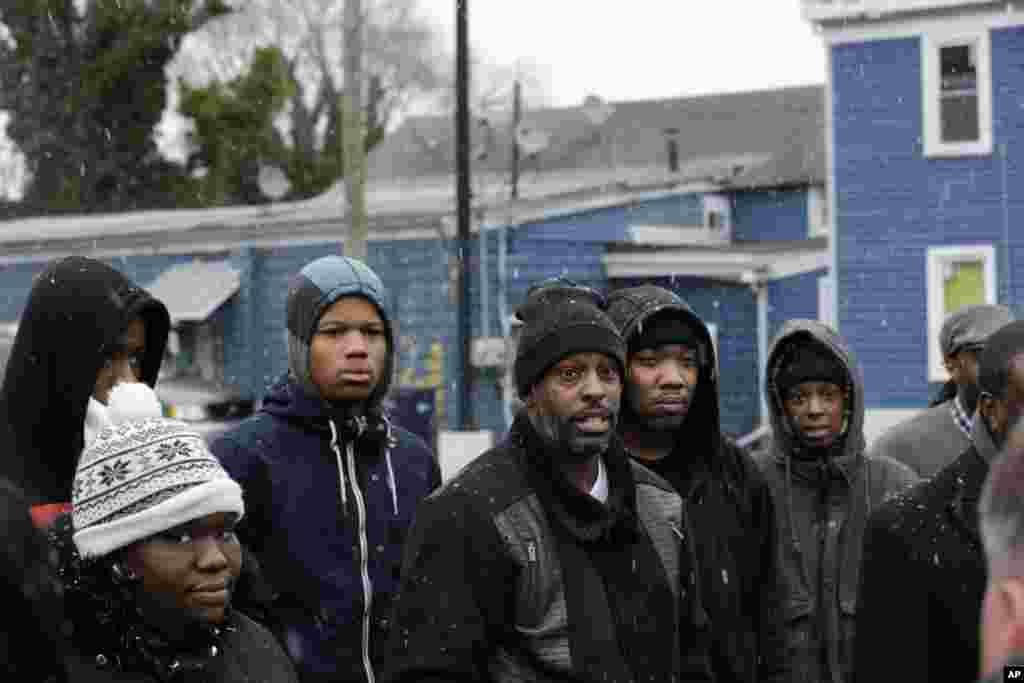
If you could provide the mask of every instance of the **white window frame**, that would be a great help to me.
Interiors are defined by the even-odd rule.
[[[722,225],[717,229],[721,234],[723,238],[731,237],[732,226],[731,200],[724,195],[706,194],[702,196],[703,212],[703,218],[702,225],[710,230],[710,214],[714,212],[719,214],[722,219]]]
[[[929,247],[927,251],[926,275],[928,335],[928,380],[932,382],[942,382],[948,379],[939,345],[939,334],[945,318],[944,285],[944,272],[947,265],[957,262],[968,261],[982,261],[985,280],[985,304],[997,304],[997,288],[996,252],[994,245],[965,245],[957,246]]]
[[[925,157],[957,157],[991,155],[993,147],[993,121],[990,31],[982,30],[971,32],[925,34],[921,38],[922,115],[924,153]],[[979,129],[979,140],[971,142],[943,142],[941,138],[941,110],[939,102],[941,79],[940,48],[963,44],[975,43],[977,47],[977,74]]]

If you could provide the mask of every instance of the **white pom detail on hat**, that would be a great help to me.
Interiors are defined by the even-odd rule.
[[[241,488],[234,482],[209,450],[202,436],[183,422],[162,417],[160,403],[152,389],[145,383],[118,384],[112,391],[106,412],[109,422],[83,450],[74,480],[72,513],[75,543],[82,557],[99,557],[177,526],[214,513],[233,513],[240,517],[245,513]]]
[[[106,427],[133,419],[143,419],[147,417],[159,417],[164,413],[161,404],[155,393],[147,384],[138,382],[117,383],[111,390],[107,406],[90,396],[84,426],[84,447],[91,445],[102,430]]]

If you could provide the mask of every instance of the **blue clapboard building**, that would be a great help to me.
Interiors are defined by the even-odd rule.
[[[434,414],[437,428],[458,426],[456,393],[460,382],[472,378],[475,417],[482,428],[499,432],[507,427],[510,394],[499,350],[510,334],[510,316],[532,282],[559,275],[605,289],[652,281],[676,290],[713,326],[721,359],[723,421],[728,432],[746,434],[761,423],[760,375],[771,336],[790,317],[832,319],[825,123],[826,91],[818,86],[693,98],[613,103],[599,122],[580,107],[529,111],[520,125],[532,129],[514,178],[509,154],[515,139],[510,122],[486,121],[475,128],[473,243],[463,257],[471,273],[473,337],[477,340],[476,367],[460,370],[453,277],[459,254],[455,241],[453,131],[450,119],[410,118],[371,154],[369,262],[387,284],[397,327],[400,361],[398,385],[419,391],[413,414]],[[165,382],[179,390],[172,402],[189,403],[182,387],[259,399],[268,383],[286,368],[284,301],[288,278],[309,260],[340,251],[348,233],[344,195],[339,189],[311,200],[266,206],[27,219],[0,223],[0,322],[17,322],[33,278],[51,258],[84,253],[111,263],[168,303],[176,327]]]

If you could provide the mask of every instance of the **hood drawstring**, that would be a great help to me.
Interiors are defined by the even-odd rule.
[[[392,463],[391,452],[390,445],[385,452],[385,456],[388,472],[388,476],[389,486],[391,491],[393,503],[394,515],[397,517],[399,513],[398,508],[397,489],[394,471]]]
[[[339,476],[342,504],[347,516],[347,491],[345,469],[339,445],[339,435],[334,420],[328,420],[331,432],[331,439],[330,446],[335,455]],[[388,474],[388,484],[392,499],[394,515],[397,517],[399,513],[396,478],[391,455],[391,447],[394,443],[390,423],[385,419],[387,430],[387,436],[385,448],[385,458]],[[350,471],[349,478],[355,477],[354,448],[351,440],[346,443],[346,456],[350,463]],[[365,423],[356,422],[362,432],[365,428]],[[356,485],[355,478],[352,485]]]
[[[392,428],[392,425],[386,414],[382,414],[381,418],[384,424],[385,430],[385,438],[384,443],[385,457],[388,473],[388,482],[392,497],[394,515],[397,517],[399,513],[396,479],[392,461],[391,452],[392,448],[397,445]]]
[[[336,457],[336,461],[338,470],[341,496],[343,511],[344,515],[347,516],[347,487],[345,477],[345,471],[338,442],[338,432],[333,420],[328,420],[331,432],[331,441],[330,446]]]

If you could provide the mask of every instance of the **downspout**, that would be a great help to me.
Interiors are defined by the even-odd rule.
[[[509,348],[509,341],[511,334],[511,321],[507,308],[507,293],[508,289],[507,276],[507,228],[503,221],[497,232],[497,264],[498,290],[496,300],[496,305],[501,334],[506,341],[506,348]],[[502,386],[502,409],[506,430],[511,426],[513,417],[512,412],[512,397],[510,393],[514,390],[507,369],[510,363],[506,360],[505,376]]]
[[[743,275],[743,280],[748,283],[755,297],[757,317],[757,352],[758,362],[757,393],[759,397],[760,425],[769,425],[769,417],[767,401],[763,388],[767,370],[769,340],[768,335],[768,290],[767,283],[760,274],[749,271]]]
[[[483,220],[478,216],[477,223],[478,255],[479,267],[480,317],[479,334],[481,338],[489,336],[489,284],[487,236]]]
[[[1005,258],[1005,268],[1007,287],[1007,294],[1006,299],[1003,303],[1012,309],[1015,298],[1013,287],[1013,265],[1011,255],[1010,232],[1010,218],[1008,202],[1007,157],[1007,145],[1004,141],[999,146],[1001,161],[1002,191],[1003,235]]]

